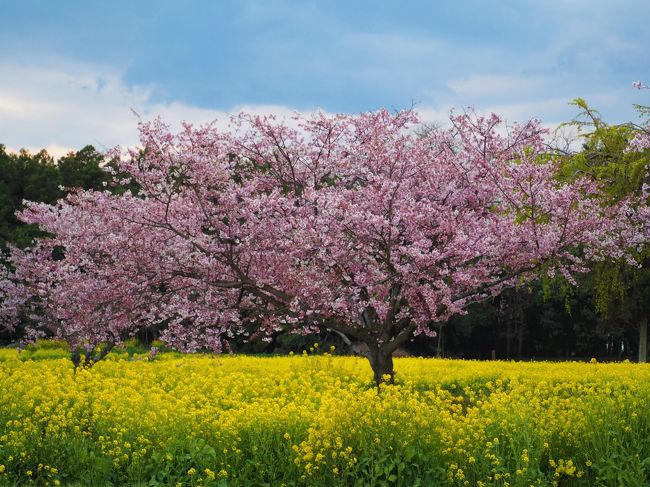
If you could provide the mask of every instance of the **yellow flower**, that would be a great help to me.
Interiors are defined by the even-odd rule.
[[[535,470],[529,467],[533,459],[548,458],[558,444],[578,444],[589,435],[600,435],[598,420],[609,425],[629,444],[646,411],[642,408],[650,398],[650,369],[631,364],[598,364],[596,375],[594,365],[574,363],[473,362],[399,357],[394,363],[400,379],[398,387],[385,386],[380,393],[372,386],[372,371],[364,358],[327,356],[318,353],[303,360],[298,357],[198,356],[162,357],[156,362],[118,360],[102,362],[74,374],[65,360],[25,361],[5,358],[6,351],[0,348],[0,389],[11,392],[0,397],[0,440],[5,452],[0,469],[0,483],[10,469],[20,469],[16,483],[35,482],[38,473],[25,474],[43,461],[42,472],[48,472],[44,457],[34,456],[27,444],[37,436],[47,448],[68,443],[72,452],[78,438],[96,437],[98,449],[121,471],[131,466],[148,469],[151,452],[161,451],[164,462],[176,460],[169,445],[184,442],[181,447],[203,440],[219,453],[214,472],[192,457],[185,484],[207,485],[224,477],[250,455],[257,457],[273,441],[282,443],[290,468],[299,469],[295,481],[313,485],[332,475],[360,476],[359,466],[368,460],[359,455],[380,444],[390,456],[416,445],[450,460],[445,467],[455,485],[536,484]],[[586,470],[601,457],[575,464],[576,460],[553,457],[549,484],[560,484],[570,477],[587,477]],[[516,466],[509,467],[499,440],[508,445],[513,427],[519,425],[530,438],[528,450],[520,449]],[[49,481],[53,486],[57,470],[50,467]],[[477,475],[478,464],[485,465],[485,475]],[[38,388],[31,385],[35,376],[39,378]]]

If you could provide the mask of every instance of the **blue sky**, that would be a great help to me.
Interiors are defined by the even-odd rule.
[[[480,111],[495,111],[514,121],[537,116],[550,126],[571,118],[576,111],[567,102],[578,96],[584,97],[614,123],[635,119],[632,103],[650,103],[647,93],[631,89],[633,80],[650,81],[650,4],[647,0],[469,1],[327,1],[317,2],[265,1],[64,1],[3,0],[0,39],[0,142],[14,149],[47,147],[55,154],[91,143],[101,147],[137,142],[135,110],[147,119],[159,114],[169,120],[208,121],[238,110],[281,113],[322,109],[329,112],[356,112],[381,108],[406,108],[413,102],[426,120],[443,120],[451,108],[474,107]]]

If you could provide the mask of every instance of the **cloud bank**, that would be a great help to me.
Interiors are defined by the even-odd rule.
[[[202,107],[181,101],[167,100],[156,94],[161,89],[153,84],[128,84],[121,71],[112,67],[59,59],[55,64],[25,65],[12,62],[0,62],[0,72],[5,74],[0,80],[0,141],[13,151],[24,148],[33,153],[44,148],[55,158],[92,143],[99,151],[117,146],[130,147],[138,145],[138,115],[145,121],[158,116],[175,127],[182,121],[198,124],[215,122],[226,126],[230,115],[242,111],[259,114],[274,114],[284,118],[297,111],[310,112],[320,108],[316,106],[290,106],[278,104],[242,104],[216,109]],[[471,75],[450,80],[444,89],[425,97],[424,101],[415,105],[423,121],[440,124],[446,121],[451,110],[471,107],[483,113],[495,112],[511,122],[539,118],[550,128],[570,119],[576,111],[568,106],[569,99],[555,95],[553,87],[562,81],[544,74],[530,76],[487,73]],[[614,91],[592,92],[586,95],[587,99],[606,114],[608,107],[618,107],[629,101],[630,107],[636,90],[626,86]],[[389,106],[388,109],[401,109],[409,106]]]
[[[216,122],[226,124],[230,114],[245,111],[249,113],[288,116],[293,112],[293,108],[277,105],[239,105],[226,110],[207,109],[180,102],[159,102],[154,99],[155,86],[127,86],[120,73],[107,67],[68,62],[55,66],[25,66],[14,64],[0,64],[0,72],[8,74],[0,79],[0,142],[6,145],[9,150],[15,152],[22,148],[35,152],[44,148],[56,158],[91,144],[101,151],[115,146],[132,147],[138,144],[138,117],[145,121],[159,116],[174,127],[184,121],[197,124]]]

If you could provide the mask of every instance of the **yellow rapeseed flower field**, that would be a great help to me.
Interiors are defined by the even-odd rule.
[[[295,485],[510,486],[650,486],[650,364],[488,362],[408,358],[396,359],[397,380],[394,386],[373,387],[371,370],[365,359],[327,355],[276,357],[159,355],[153,362],[115,357],[75,372],[68,359],[22,360],[15,350],[0,350],[0,485],[291,486]]]

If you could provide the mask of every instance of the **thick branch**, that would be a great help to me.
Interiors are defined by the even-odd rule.
[[[525,273],[533,271],[537,269],[542,265],[540,263],[533,266],[514,272],[496,280],[489,283],[484,284],[476,288],[457,295],[452,297],[452,302],[456,302],[471,296],[480,294],[493,287],[503,283]]]
[[[387,353],[391,354],[400,347],[407,343],[411,338],[414,331],[416,330],[417,326],[415,323],[411,322],[403,328],[395,337],[394,339],[387,343],[382,346],[382,350]]]

